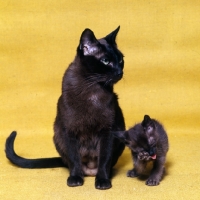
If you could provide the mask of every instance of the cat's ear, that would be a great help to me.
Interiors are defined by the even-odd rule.
[[[119,27],[105,37],[104,39],[110,44],[116,45],[116,42],[115,42],[117,34],[120,28],[120,26],[117,26]]]
[[[143,120],[141,124],[142,124],[143,127],[145,127],[152,121],[149,115],[145,115]]]
[[[126,144],[130,143],[130,138],[128,132],[129,131],[114,131],[116,132],[112,132],[114,136],[115,137],[119,139]]]
[[[93,32],[89,29],[85,29],[82,34],[80,40],[79,49],[83,51],[83,53],[85,56],[93,54],[93,52],[97,51],[97,47],[98,41],[95,36]]]

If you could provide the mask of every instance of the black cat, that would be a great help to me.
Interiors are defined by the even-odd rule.
[[[159,184],[163,174],[164,170],[164,165],[166,160],[166,156],[169,147],[167,134],[162,125],[156,120],[151,118],[146,114],[142,123],[138,123],[127,131],[118,131],[113,133],[116,137],[120,139],[131,149],[132,157],[134,164],[134,168],[126,173],[128,177],[136,177],[142,174],[146,166],[149,161],[153,161],[153,168],[149,177],[145,183],[150,186],[154,186]]]
[[[58,101],[57,110],[57,114],[54,125],[54,142],[57,150],[61,158],[25,159],[16,155],[13,148],[16,132],[13,132],[8,138],[6,142],[6,157],[13,163],[24,168],[45,168],[60,167],[64,166],[69,168],[70,174],[67,180],[68,186],[79,186],[83,184],[83,179],[84,175],[89,175],[96,176],[95,185],[96,189],[107,189],[111,187],[111,170],[124,150],[125,145],[118,139],[113,136],[111,130],[125,130],[125,125],[123,115],[118,103],[118,97],[113,91],[113,85],[121,79],[123,75],[123,70],[124,64],[123,55],[118,49],[115,40],[120,27],[118,28],[102,39],[97,40],[93,32],[89,29],[85,29],[82,34],[80,39],[80,43],[77,49],[77,54],[74,60],[69,66],[64,75],[62,85],[62,93]]]

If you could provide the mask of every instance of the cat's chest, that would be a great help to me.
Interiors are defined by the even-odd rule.
[[[99,114],[96,116],[100,116],[101,114],[108,115],[107,118],[110,114],[111,117],[113,110],[113,106],[112,97],[108,95],[104,95],[97,93],[91,93],[87,98],[85,102],[86,110],[86,112],[89,112],[94,117],[93,113],[94,115]]]
[[[87,101],[88,103],[95,107],[101,107],[103,105],[103,101],[99,95],[95,94],[91,94],[88,98]]]
[[[78,113],[79,117],[84,120],[84,124],[85,124],[89,123],[89,127],[91,127],[95,128],[91,125],[93,124],[96,126],[101,127],[103,124],[105,127],[105,124],[111,124],[113,120],[114,113],[114,109],[112,95],[107,95],[99,93],[101,92],[95,93],[96,92],[91,92],[87,97],[81,101],[80,102],[81,112]],[[87,117],[87,120],[85,120],[86,119]]]

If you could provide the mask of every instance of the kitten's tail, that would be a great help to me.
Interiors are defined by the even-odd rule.
[[[14,148],[14,141],[16,137],[17,134],[14,130],[7,139],[6,141],[5,148],[6,157],[14,164],[20,167],[25,168],[50,168],[63,167],[67,167],[62,161],[61,157],[46,158],[32,159],[27,159],[19,156],[15,153]]]

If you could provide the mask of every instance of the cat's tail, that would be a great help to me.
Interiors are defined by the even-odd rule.
[[[20,167],[25,168],[49,168],[64,167],[68,167],[62,162],[61,157],[45,158],[31,159],[27,159],[19,156],[15,153],[14,148],[14,141],[16,137],[17,134],[14,130],[7,139],[6,141],[5,148],[6,157],[14,164]]]

